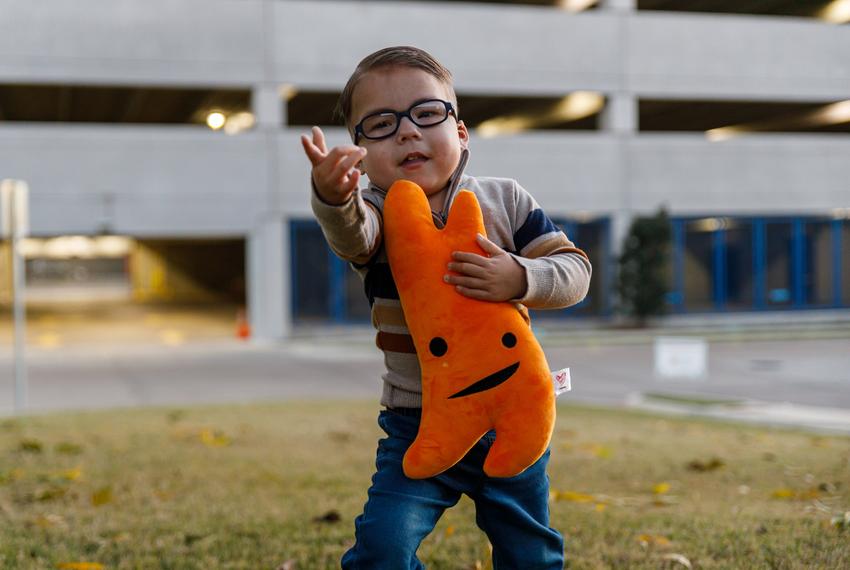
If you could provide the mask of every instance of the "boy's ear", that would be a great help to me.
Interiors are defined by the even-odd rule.
[[[463,149],[468,149],[469,135],[467,128],[462,120],[457,122],[458,135],[461,145]]]

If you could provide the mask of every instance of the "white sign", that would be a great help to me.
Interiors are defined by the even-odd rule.
[[[15,231],[15,237],[23,239],[29,232],[28,186],[24,181],[5,179],[0,182],[0,235],[4,239],[12,238],[13,227]]]
[[[656,376],[666,379],[682,379],[695,380],[704,379],[707,375],[708,343],[704,338],[678,337],[656,337],[654,347],[654,363]]]

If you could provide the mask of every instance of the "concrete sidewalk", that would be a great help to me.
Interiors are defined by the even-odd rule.
[[[699,382],[658,379],[653,372],[653,340],[659,331],[541,330],[539,335],[552,368],[571,367],[574,389],[560,401],[649,410],[656,412],[850,433],[850,330],[837,328],[801,331],[784,330],[785,339],[777,340],[778,331],[715,331],[710,342],[707,376]],[[80,344],[58,348],[33,348],[29,350],[30,412],[146,406],[177,406],[217,403],[328,398],[374,400],[377,408],[381,389],[382,355],[374,346],[374,332],[365,326],[352,329],[324,329],[321,335],[303,333],[282,344],[247,343],[223,338],[172,345],[145,343]],[[0,415],[13,413],[11,348],[0,347]]]
[[[731,401],[724,403],[708,405],[659,400],[649,395],[635,393],[628,398],[628,407],[646,411],[683,417],[695,417],[734,422],[750,423],[775,427],[788,427],[799,428],[826,433],[850,434],[850,409],[821,406],[810,406],[795,404],[788,402],[772,402],[752,400]]]

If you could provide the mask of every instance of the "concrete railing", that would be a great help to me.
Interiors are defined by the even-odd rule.
[[[260,212],[268,206],[265,138],[253,133],[231,137],[199,127],[84,127],[64,125],[0,127],[0,176],[27,179],[30,189],[31,232],[36,235],[109,231],[128,234],[173,236],[238,235],[253,227]]]
[[[454,72],[459,90],[474,93],[560,94],[580,88],[652,96],[828,100],[846,97],[850,74],[850,35],[844,27],[801,18],[598,10],[574,15],[553,7],[474,3],[269,0],[88,0],[85,10],[63,0],[41,0],[37,3],[0,0],[0,82],[45,82],[168,85],[245,86],[287,82],[301,88],[339,89],[361,56],[389,44],[414,44],[430,50]]]
[[[297,137],[307,129],[284,129],[274,136],[275,156],[265,136],[255,131],[230,137],[198,127],[102,127],[9,125],[0,127],[0,176],[28,180],[31,191],[32,232],[36,234],[111,231],[136,235],[235,235],[248,233],[262,216],[309,217],[309,168]],[[472,135],[469,174],[510,177],[519,180],[553,216],[606,215],[619,211],[649,211],[664,203],[676,214],[715,215],[733,212],[767,214],[808,213],[829,215],[833,208],[849,208],[846,159],[850,154],[850,138],[842,135],[761,135],[712,143],[697,134],[645,134],[621,139],[603,132],[564,133],[540,132],[488,140]],[[341,129],[328,129],[330,145],[348,140]],[[269,173],[276,173],[276,183],[269,184]]]

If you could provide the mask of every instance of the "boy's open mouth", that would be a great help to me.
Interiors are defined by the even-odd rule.
[[[418,165],[423,163],[429,160],[427,156],[421,153],[417,152],[413,152],[406,155],[404,159],[401,161],[400,165],[404,167]]]

